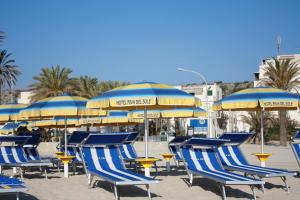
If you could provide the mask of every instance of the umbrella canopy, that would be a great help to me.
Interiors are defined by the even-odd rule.
[[[81,97],[77,96],[73,96],[66,94],[63,95],[54,97],[50,97],[39,101],[32,104],[20,112],[21,117],[35,118],[54,117],[60,116],[67,117],[91,116],[105,115],[103,114],[107,113],[103,110],[91,109],[86,108],[86,104],[88,99]]]
[[[48,119],[37,120],[30,122],[30,125],[36,127],[53,128],[63,128],[65,125],[65,118],[63,117],[55,117],[51,119]],[[67,118],[66,121],[67,126],[70,127],[76,127],[80,126],[79,122],[79,118]]]
[[[14,123],[12,122],[8,122],[1,128],[0,129],[0,134],[6,134],[13,133],[21,126],[27,126],[28,124],[28,122],[18,122]]]
[[[7,104],[5,105],[0,105],[0,122],[2,122],[15,121],[20,120],[19,112],[23,109],[27,107],[29,105],[25,104]]]
[[[162,109],[184,107],[190,107],[201,106],[201,101],[196,98],[192,95],[168,85],[155,83],[151,82],[143,82],[125,86],[119,87],[104,93],[103,94],[88,101],[87,106],[89,108],[98,108],[114,110],[141,110],[146,107],[148,110],[153,109]]]
[[[108,116],[102,117],[80,118],[79,123],[82,125],[92,125],[107,126],[130,125],[140,123],[144,122],[143,121],[138,119],[133,119],[129,116],[129,112],[127,111],[108,111]]]
[[[207,117],[207,113],[204,109],[198,108],[178,108],[176,109],[156,110],[151,110],[147,112],[147,118],[155,119],[162,118],[192,118],[203,117]],[[131,118],[144,118],[144,111],[138,110],[134,111],[131,111],[129,114]]]
[[[249,111],[272,110],[294,110],[298,109],[300,96],[296,94],[292,93],[279,89],[268,87],[257,87],[253,88],[250,88],[239,91],[225,97],[221,100],[217,102],[213,105],[214,110],[233,110],[231,111],[238,110]]]
[[[219,101],[214,104],[213,109],[216,110],[244,111],[261,111],[261,153],[264,153],[263,118],[263,111],[290,110],[296,110],[299,106],[300,96],[296,94],[292,93],[279,89],[268,87],[257,87],[253,88],[250,88],[239,91],[225,97]]]

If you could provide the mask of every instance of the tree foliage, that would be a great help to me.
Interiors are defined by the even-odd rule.
[[[9,53],[5,50],[1,50],[0,53],[0,102],[1,104],[2,96],[2,87],[6,85],[10,87],[16,84],[17,78],[21,73],[19,70],[18,66],[15,64],[15,60],[11,58],[12,53]]]
[[[33,78],[36,82],[31,85],[30,86],[33,92],[33,96],[32,94],[31,99],[32,102],[40,100],[48,97],[60,95],[64,93],[68,93],[73,94],[73,90],[76,84],[76,80],[75,78],[71,78],[70,75],[73,71],[69,68],[65,68],[60,66],[61,65],[57,65],[49,68],[47,67],[42,68],[40,73],[38,76],[34,76]]]

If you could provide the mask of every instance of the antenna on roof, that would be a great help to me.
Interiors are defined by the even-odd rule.
[[[276,39],[276,45],[277,51],[277,55],[279,55],[282,42],[281,36],[279,34]]]

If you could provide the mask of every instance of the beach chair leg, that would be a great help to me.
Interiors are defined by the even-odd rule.
[[[286,177],[281,177],[281,178],[285,185],[285,189],[289,194],[289,186],[288,186]]]
[[[252,190],[253,198],[255,200],[256,200],[256,195],[254,186],[252,186],[254,185],[250,186],[251,190]]]
[[[44,168],[45,179],[48,179],[47,171],[47,167]]]
[[[156,177],[158,174],[158,169],[157,164],[158,163],[154,162],[154,166],[156,171]]]
[[[193,174],[191,174],[193,173],[189,174],[190,183],[190,187],[192,187],[193,183]]]
[[[16,195],[16,200],[19,200],[19,192],[17,192]]]
[[[151,200],[151,193],[149,185],[146,185],[148,195],[148,199]]]
[[[21,168],[19,166],[18,169],[22,182],[24,180],[23,177],[23,172]]]
[[[88,180],[88,188],[92,188],[92,186],[93,176],[91,174],[87,174]]]
[[[221,187],[222,195],[222,199],[225,200],[226,200],[226,196],[225,185],[221,184],[220,187]]]
[[[117,189],[117,186],[115,184],[114,187],[115,200],[119,200]]]

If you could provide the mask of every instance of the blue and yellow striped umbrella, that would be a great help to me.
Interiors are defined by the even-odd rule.
[[[108,116],[99,117],[83,118],[80,119],[79,122],[82,125],[87,125],[110,126],[129,125],[143,123],[143,121],[138,119],[133,119],[129,116],[129,112],[127,111],[108,111]]]
[[[81,126],[79,123],[79,118],[66,118],[66,120],[64,117],[55,117],[51,119],[47,119],[35,120],[29,123],[31,127],[32,126],[36,127],[51,128],[61,128],[65,127],[65,119],[66,121],[67,128],[68,127],[77,127]]]
[[[194,107],[201,106],[200,100],[196,98],[192,95],[168,85],[155,83],[151,82],[141,82],[143,83],[138,83],[120,87],[109,91],[104,93],[103,94],[88,101],[87,106],[89,108],[99,108],[111,110],[143,110],[146,106],[147,110],[156,109],[161,109],[185,107]]]
[[[155,110],[151,110],[147,112],[147,118],[153,119],[164,118],[192,118],[203,117],[207,117],[207,113],[204,109],[198,108],[178,108],[176,109]],[[144,111],[139,110],[135,111],[131,111],[129,114],[131,118],[144,118]]]
[[[7,104],[3,105],[0,105],[0,121],[3,122],[14,121],[21,120],[19,114],[20,111],[28,106],[27,104]]]
[[[60,96],[52,97],[47,98],[34,103],[29,106],[21,111],[20,114],[23,117],[33,118],[54,117],[62,116],[65,117],[73,117],[88,116],[92,116],[105,115],[106,111],[95,109],[90,109],[86,108],[86,104],[88,99],[81,97],[77,96],[73,96],[65,94]]]
[[[28,124],[28,122],[15,122],[17,123],[11,122],[7,122],[7,124],[6,122],[2,128],[0,128],[0,134],[12,134],[21,126],[27,126]]]
[[[239,91],[225,97],[220,101],[215,103],[214,108],[216,110],[230,110],[235,111],[233,110],[253,111],[258,110],[256,111],[263,110],[294,110],[298,109],[300,96],[299,95],[282,90],[274,88],[268,87],[257,87],[253,88],[250,88]]]

